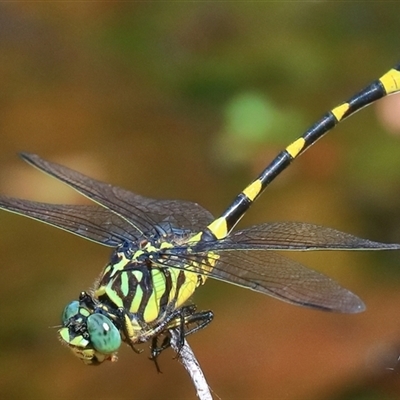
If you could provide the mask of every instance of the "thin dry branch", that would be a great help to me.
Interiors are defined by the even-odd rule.
[[[212,400],[211,392],[204,375],[198,362],[191,348],[185,339],[182,347],[178,346],[180,339],[180,331],[177,329],[171,329],[171,345],[173,349],[177,354],[180,362],[185,368],[189,374],[192,381],[196,389],[197,396],[201,400]]]

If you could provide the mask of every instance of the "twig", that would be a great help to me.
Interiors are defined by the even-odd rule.
[[[185,339],[182,347],[178,346],[180,342],[180,331],[177,329],[171,329],[171,345],[173,349],[177,354],[180,362],[185,368],[189,374],[194,385],[196,389],[197,395],[200,400],[212,400],[210,389],[206,381],[205,377],[197,360],[191,348]]]

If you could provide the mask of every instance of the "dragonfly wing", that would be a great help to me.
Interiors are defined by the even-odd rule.
[[[400,249],[400,244],[389,244],[371,241],[366,239],[362,239],[352,235],[330,228],[302,222],[279,222],[275,223],[266,223],[254,226],[249,228],[234,232],[227,238],[214,243],[217,250],[230,249],[243,249],[250,250],[254,249],[283,250],[294,250],[298,251],[317,250],[389,250]]]
[[[196,233],[205,229],[205,228],[214,218],[210,212],[198,204],[193,202],[180,200],[153,200],[149,199],[151,202],[148,207],[153,220],[159,223],[166,221],[171,223],[175,227],[189,230]]]
[[[320,273],[305,267],[299,263],[272,251],[246,250],[227,251],[203,253],[195,255],[189,252],[186,256],[180,256],[182,263],[187,265],[186,269],[193,269],[209,277],[230,283],[262,293],[292,304],[328,311],[347,313],[356,313],[365,310],[364,304],[358,297],[348,290],[342,287],[332,279]],[[173,257],[163,262],[163,266],[176,267],[177,264]],[[208,256],[208,260],[200,267],[201,259],[205,260]],[[210,265],[215,262],[215,267],[210,271]]]
[[[82,237],[107,246],[114,247],[126,240],[136,240],[132,233],[132,226],[122,218],[106,209],[99,206],[91,205],[64,205],[41,203],[4,196],[0,196],[0,208],[18,214],[32,218],[72,233]]]
[[[78,172],[64,166],[46,161],[34,154],[22,153],[21,156],[25,161],[43,171],[67,184],[85,196],[123,218],[132,225],[132,229],[136,229],[140,233],[144,234],[152,231],[154,225],[165,221],[169,222],[178,228],[187,229],[194,231],[202,230],[213,218],[209,212],[196,203],[186,201],[172,200],[157,200],[138,195],[121,188],[90,178]]]

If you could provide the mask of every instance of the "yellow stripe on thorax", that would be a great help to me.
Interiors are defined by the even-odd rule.
[[[159,316],[160,312],[160,300],[166,290],[166,286],[165,277],[163,273],[158,269],[152,269],[150,272],[153,285],[151,295],[144,310],[143,318],[146,323],[149,323],[153,321]]]
[[[185,276],[185,280],[184,284],[180,287],[176,297],[176,308],[178,308],[182,306],[192,295],[198,286],[199,279],[198,278],[198,274],[194,272],[184,271]]]

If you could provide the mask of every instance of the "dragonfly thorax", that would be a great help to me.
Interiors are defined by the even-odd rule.
[[[174,268],[170,268],[168,263],[169,258],[168,251],[174,248],[173,244],[162,236],[158,236],[150,239],[144,239],[134,243],[124,243],[116,249],[111,258],[110,262],[105,268],[100,278],[98,286],[95,291],[95,296],[99,301],[111,304],[116,308],[121,308],[127,311],[132,317],[141,321],[146,324],[154,324],[164,317],[165,313],[175,309],[182,303],[179,299],[182,289],[191,295],[197,286],[197,277],[184,271],[184,264],[181,269],[177,269],[174,263]]]

